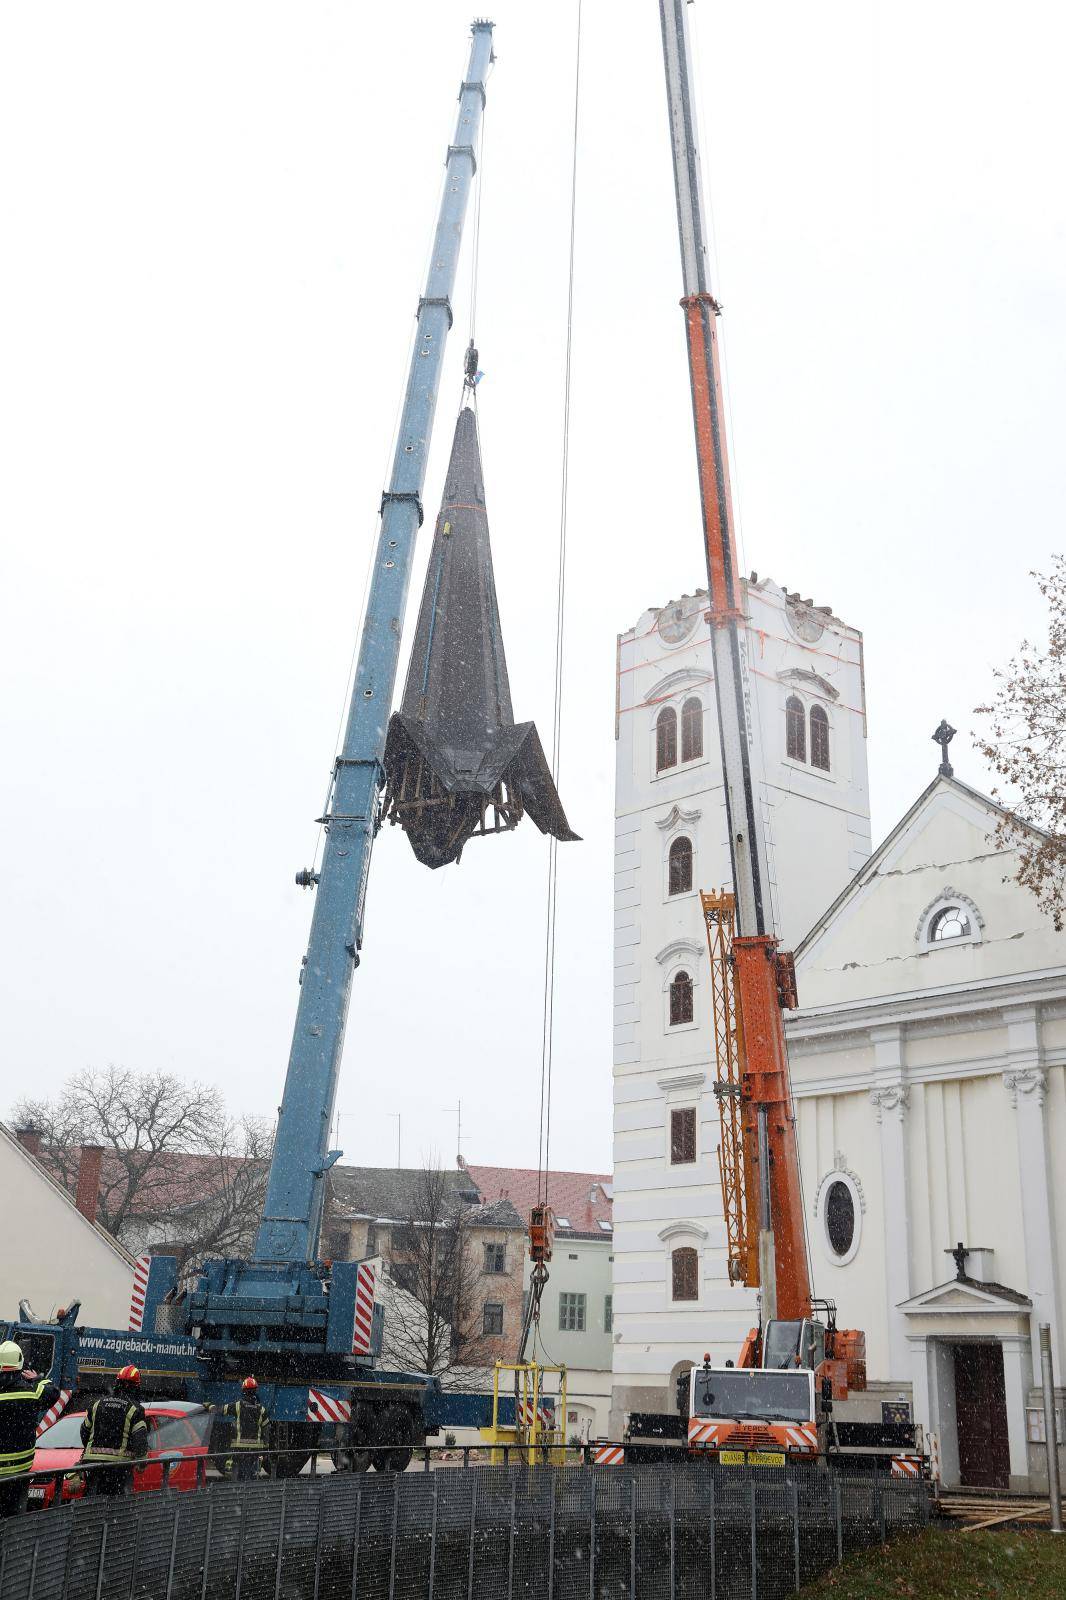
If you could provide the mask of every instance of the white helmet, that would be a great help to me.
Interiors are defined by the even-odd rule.
[[[0,1345],[0,1372],[21,1372],[24,1366],[23,1352],[18,1344],[12,1341],[6,1341]]]

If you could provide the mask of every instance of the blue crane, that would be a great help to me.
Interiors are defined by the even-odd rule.
[[[339,1263],[327,1296],[324,1270],[316,1262],[327,1171],[342,1153],[328,1147],[353,974],[360,958],[370,857],[378,823],[384,752],[416,538],[423,517],[422,496],[466,210],[476,167],[475,149],[486,97],[485,79],[492,58],[492,23],[474,21],[468,66],[461,88],[455,137],[447,152],[445,184],[425,288],[418,305],[417,326],[390,480],[382,497],[380,529],[344,736],[333,774],[320,873],[302,873],[297,881],[316,886],[316,898],[262,1219],[251,1261],[209,1261],[198,1290],[190,1298],[189,1315],[206,1349],[312,1350],[349,1354],[354,1276]]]

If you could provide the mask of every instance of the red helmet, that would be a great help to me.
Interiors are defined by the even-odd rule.
[[[253,1392],[257,1390],[257,1380],[252,1376],[248,1376],[243,1381],[242,1387],[244,1391]]]
[[[139,1369],[133,1365],[126,1365],[117,1374],[116,1382],[128,1384],[139,1387],[140,1383],[140,1376]]]

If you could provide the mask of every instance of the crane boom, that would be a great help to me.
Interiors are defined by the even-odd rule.
[[[752,771],[753,736],[747,705],[744,598],[738,564],[731,498],[716,320],[721,310],[711,288],[701,173],[696,135],[687,0],[659,0],[684,291],[683,299],[709,592],[709,621],[737,926],[732,948],[743,1062],[740,1080],[743,1173],[732,1174],[731,1190],[747,1207],[746,1240],[758,1239],[757,1259],[749,1248],[746,1281],[761,1288],[764,1318],[803,1318],[812,1312],[797,1153],[781,1005],[794,1002],[790,960],[778,954],[769,897],[766,843]]]
[[[383,760],[417,530],[423,519],[421,500],[443,356],[452,317],[451,304],[467,202],[476,166],[475,148],[485,100],[485,78],[492,55],[492,23],[474,22],[469,62],[460,93],[455,138],[448,150],[444,190],[425,290],[418,307],[418,322],[390,480],[382,499],[379,537],[343,743],[336,761],[325,820],[326,838],[264,1210],[254,1249],[256,1262],[310,1261],[317,1251],[326,1171],[339,1154],[328,1147],[352,978],[362,943],[365,894],[383,776]]]

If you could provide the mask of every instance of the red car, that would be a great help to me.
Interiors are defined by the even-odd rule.
[[[169,1486],[186,1492],[196,1489],[203,1480],[205,1465],[199,1458],[207,1456],[214,1419],[212,1413],[194,1403],[175,1400],[144,1405],[149,1431],[148,1457],[145,1465],[134,1471],[134,1492],[157,1490],[163,1486],[165,1463],[169,1461]],[[62,1478],[62,1500],[79,1499],[84,1493],[84,1474],[77,1472],[82,1450],[80,1431],[85,1409],[66,1413],[37,1438],[29,1497],[30,1508],[48,1507],[53,1503],[59,1474],[76,1474]]]

